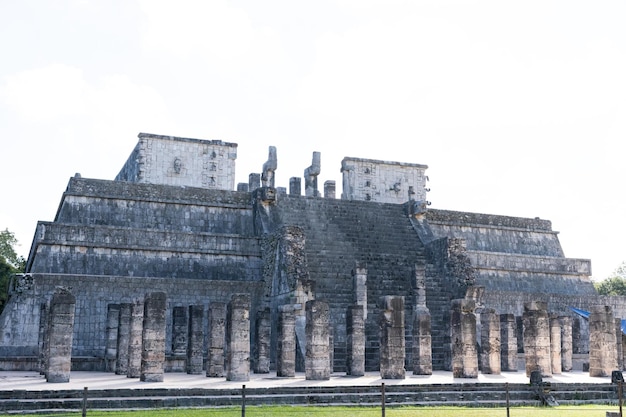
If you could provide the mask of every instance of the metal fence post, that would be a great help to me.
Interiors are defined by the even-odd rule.
[[[381,385],[381,393],[382,411],[382,417],[385,417],[385,401],[386,403],[385,396],[385,385],[383,382]]]
[[[245,408],[246,404],[245,395],[245,385],[246,384],[242,385],[242,406],[241,413],[242,417],[245,417]]]
[[[86,417],[87,413],[87,399],[88,387],[84,387],[82,403],[82,417]]]

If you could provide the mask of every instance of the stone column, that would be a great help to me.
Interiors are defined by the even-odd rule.
[[[330,376],[329,327],[330,321],[328,304],[324,302],[315,300],[310,300],[305,303],[306,321],[305,327],[306,337],[305,376],[306,380],[328,380]]]
[[[535,302],[528,302],[524,304],[523,323],[523,337],[525,357],[525,364],[526,374],[529,378],[531,371],[539,370],[544,377],[551,377],[552,371],[550,349],[550,325],[547,310],[547,303],[537,301]]]
[[[289,195],[293,195],[300,196],[301,194],[301,178],[299,177],[291,177],[289,181]]]
[[[295,334],[296,320],[295,313],[292,306],[287,305],[285,306],[280,306],[278,314],[278,323],[277,327],[278,331],[277,344],[277,348],[276,369],[278,377],[294,377],[296,366],[296,332]]]
[[[142,343],[144,305],[143,301],[139,299],[134,301],[131,307],[130,330],[128,352],[128,364],[127,377],[132,378],[139,378],[141,374]]]
[[[40,375],[45,375],[47,367],[48,340],[49,314],[49,307],[47,303],[41,303],[40,306],[38,345],[39,352],[38,359],[38,368]]]
[[[364,320],[367,320],[367,313],[368,309],[367,300],[367,268],[365,263],[357,261],[353,270],[352,271],[353,283],[353,303],[357,305],[361,305],[363,308],[363,314]]]
[[[333,199],[337,198],[336,197],[336,182],[332,180],[329,180],[324,182],[324,198]]]
[[[568,316],[559,317],[561,328],[561,368],[562,372],[568,372],[572,371],[573,367],[573,363],[572,359],[573,349],[572,326],[572,318]]]
[[[589,375],[592,377],[604,377],[611,376],[611,372],[617,369],[615,329],[615,322],[612,308],[608,306],[593,306],[589,319],[590,334],[589,341]]]
[[[485,308],[481,315],[481,319],[482,323],[481,328],[481,370],[483,374],[493,374],[497,375],[501,373],[501,339],[500,320],[494,309]]]
[[[172,354],[176,356],[181,356],[186,355],[188,340],[188,319],[187,315],[188,311],[188,307],[177,306],[173,307],[172,318]]]
[[[249,175],[249,180],[248,187],[251,192],[261,187],[261,175],[257,173],[252,173],[250,174]]]
[[[247,294],[234,294],[227,308],[226,335],[227,350],[226,373],[226,379],[229,381],[248,381],[250,370],[250,296]]]
[[[208,312],[208,349],[206,369],[206,377],[223,377],[225,374],[225,340],[226,318],[226,304],[221,302],[210,302]]]
[[[186,372],[189,374],[198,375],[202,374],[203,368],[204,334],[203,330],[204,314],[204,305],[191,305],[189,308],[188,338]]]
[[[270,355],[271,333],[271,321],[270,308],[268,307],[257,312],[256,319],[256,338],[254,372],[258,374],[267,374],[270,370]]]
[[[50,311],[48,331],[48,348],[46,378],[47,382],[52,383],[58,383],[69,382],[70,378],[71,364],[71,354],[73,338],[73,333],[75,309],[75,297],[66,289],[60,288],[55,291],[50,302]]]
[[[501,371],[517,371],[517,351],[518,347],[517,336],[517,325],[515,316],[512,314],[500,314],[500,321],[501,343]]]
[[[142,354],[140,380],[144,382],[162,382],[164,377],[165,347],[166,323],[166,294],[163,292],[154,292],[146,295],[144,302],[143,331],[142,340]]]
[[[321,152],[313,152],[312,161],[311,166],[307,167],[304,172],[305,188],[305,195],[308,197],[319,197],[319,194],[317,182],[317,177],[321,171]]]
[[[117,338],[119,319],[120,304],[108,304],[107,309],[106,335],[105,356],[105,371],[110,372],[115,372],[116,367],[117,347]]]
[[[128,371],[128,357],[130,338],[130,330],[131,310],[132,306],[129,302],[120,304],[118,329],[115,373],[118,375],[127,375]]]
[[[331,323],[330,325],[330,313],[329,316],[329,324],[328,328],[329,340],[328,346],[329,368],[330,375],[334,372],[334,329],[332,325]]]
[[[346,349],[347,369],[347,375],[358,376],[363,376],[365,373],[365,327],[363,306],[359,305],[352,305],[347,309],[346,320],[347,345]]]
[[[404,297],[400,296],[385,296],[380,298],[380,315],[379,319],[380,333],[380,357],[379,361],[381,378],[386,379],[404,379],[406,371],[404,366],[406,354],[405,349],[405,320]]]
[[[431,316],[427,308],[415,310],[413,323],[412,346],[413,375],[432,375],[432,347],[431,324]]]
[[[550,315],[550,345],[551,365],[551,369],[553,374],[559,374],[563,371],[561,367],[562,361],[561,352],[562,348],[561,331],[560,321],[556,315]]]
[[[451,309],[450,334],[451,338],[452,370],[454,378],[478,378],[478,357],[476,347],[476,318],[474,314],[475,304],[475,300],[462,299],[452,300]]]
[[[616,356],[618,366],[616,369],[622,371],[624,363],[623,358],[622,332],[621,325],[621,318],[615,318],[615,322],[616,346],[616,352],[617,358]]]

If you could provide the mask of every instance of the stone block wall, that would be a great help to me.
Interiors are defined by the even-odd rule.
[[[116,181],[122,181],[195,187],[215,189],[233,190],[235,179],[235,162],[237,155],[237,144],[224,142],[217,140],[205,140],[140,133],[138,142],[124,166],[116,177]]]
[[[342,160],[343,188],[342,199],[402,204],[409,200],[409,196],[413,199],[419,201],[426,201],[426,177],[425,172],[428,167],[426,165],[347,157]]]

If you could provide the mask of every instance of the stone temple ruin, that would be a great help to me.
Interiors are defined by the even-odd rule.
[[[474,378],[480,373],[522,370],[548,375],[583,368],[593,376],[605,376],[623,367],[623,340],[619,317],[626,317],[625,298],[598,296],[590,280],[590,260],[566,258],[550,221],[432,209],[427,201],[427,165],[345,157],[342,163],[343,191],[337,199],[335,182],[327,180],[321,191],[316,180],[321,171],[320,153],[314,152],[311,166],[304,168],[304,188],[300,177],[292,177],[286,189],[275,185],[275,172],[279,166],[276,148],[271,147],[261,172],[250,174],[248,183],[234,185],[237,144],[141,133],[138,144],[114,181],[71,177],[53,222],[38,222],[25,273],[12,280],[9,301],[0,318],[0,370],[41,370],[51,383],[68,381],[72,370],[96,370],[114,372],[147,381],[163,381],[163,372],[185,372],[245,382],[251,373],[275,372],[282,378],[304,372],[307,379],[328,379],[334,371],[356,376],[378,370],[383,378],[404,378],[407,372],[426,376],[434,370],[451,370],[455,377]],[[570,307],[591,311],[588,319],[574,313]]]

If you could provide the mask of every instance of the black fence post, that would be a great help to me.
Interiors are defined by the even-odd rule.
[[[508,381],[506,384],[505,382],[506,396],[506,405],[507,417],[510,417],[510,401],[509,386]]]
[[[381,393],[382,411],[382,417],[385,417],[385,401],[386,403],[385,396],[385,385],[383,382],[381,385]]]
[[[87,415],[87,400],[88,394],[87,396],[88,391],[88,387],[84,387],[82,403],[82,417],[86,417]]]
[[[246,404],[245,393],[245,385],[246,384],[242,385],[242,414],[241,412],[242,417],[245,417],[245,408]]]

